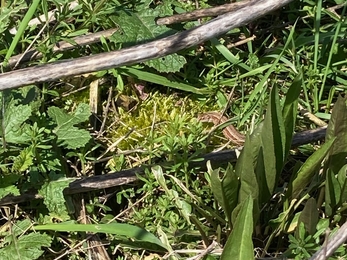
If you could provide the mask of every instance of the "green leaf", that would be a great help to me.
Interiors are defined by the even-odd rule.
[[[240,211],[236,219],[234,227],[231,234],[228,239],[224,248],[223,252],[221,256],[221,260],[227,260],[231,259],[235,260],[240,259],[240,260],[249,259],[254,259],[254,251],[252,239],[253,227],[253,198],[249,195],[248,198],[243,201]]]
[[[53,224],[33,226],[35,230],[52,230],[62,232],[87,232],[100,233],[113,234],[120,237],[124,236],[136,241],[145,242],[152,244],[157,246],[157,248],[162,250],[166,250],[164,244],[156,237],[152,234],[145,230],[139,227],[127,224],[114,223],[106,224],[84,224],[64,223],[59,224]]]
[[[7,143],[24,143],[30,139],[26,134],[26,130],[28,126],[24,121],[28,120],[31,114],[31,109],[29,105],[17,105],[18,102],[12,98],[5,103],[4,114],[4,118],[2,123],[3,127],[0,127],[0,134],[1,136],[5,135],[5,139]],[[4,95],[5,91],[1,94]],[[4,129],[4,134],[3,132]]]
[[[176,72],[180,70],[185,65],[187,61],[186,60],[183,56],[176,54],[173,54],[162,57],[144,62],[147,66],[155,68],[158,71],[164,73]]]
[[[212,170],[208,163],[208,171],[211,177],[211,187],[212,191],[218,202],[224,210],[227,217],[231,227],[231,215],[233,210],[236,206],[238,201],[238,197],[240,182],[235,172],[232,167],[232,165],[228,165],[228,167],[221,181],[219,177],[219,173],[220,169]]]
[[[335,175],[343,167],[345,163],[345,159],[347,156],[347,116],[346,99],[339,96],[335,105],[333,109],[327,130],[326,136],[326,140],[330,140],[332,138],[337,137],[334,143],[329,151],[327,161],[325,164],[325,169],[331,169]]]
[[[113,36],[113,39],[118,43],[124,43],[125,46],[133,45],[157,38],[161,38],[175,33],[176,31],[164,26],[158,26],[154,20],[159,16],[172,14],[172,10],[168,8],[163,8],[159,7],[154,9],[145,6],[150,4],[149,0],[148,2],[141,6],[137,7],[137,12],[132,12],[124,10],[118,11],[116,16],[112,17],[120,28]],[[184,57],[177,54],[172,54],[164,57],[144,62],[148,66],[152,67],[161,72],[176,72],[180,70],[187,61]]]
[[[57,175],[53,177],[58,180],[52,180],[44,184],[38,192],[44,199],[44,203],[49,211],[51,215],[63,221],[70,219],[66,206],[63,190],[68,187],[70,182],[75,179],[69,178],[64,178],[66,177],[58,178],[63,175]]]
[[[76,110],[73,114],[68,114],[63,110],[57,107],[48,107],[48,115],[56,122],[57,126],[54,131],[58,138],[58,142],[70,149],[74,149],[79,148],[84,146],[88,143],[91,138],[89,132],[85,130],[74,127],[74,125],[88,120],[90,115],[91,115],[89,105],[81,103],[78,106]]]
[[[288,188],[287,194],[287,198],[290,198],[294,199],[298,197],[301,192],[311,181],[313,177],[317,172],[320,167],[323,160],[334,142],[335,138],[329,140],[321,146],[321,148],[312,154],[300,168],[299,170],[293,177],[289,183]]]
[[[12,171],[15,172],[23,172],[27,170],[33,163],[33,155],[30,147],[26,147],[28,148],[23,149],[17,157],[15,157],[12,167]]]
[[[3,260],[31,260],[38,259],[44,252],[40,247],[48,247],[51,245],[52,239],[49,235],[45,234],[35,233],[29,233],[31,234],[21,236],[9,245],[1,249],[0,250],[0,258]]]
[[[310,235],[314,235],[316,232],[316,225],[318,224],[319,214],[316,201],[314,198],[310,198],[306,203],[304,208],[300,215],[298,221],[299,226],[301,224],[299,223],[304,223],[306,230]]]
[[[0,199],[1,199],[11,194],[12,195],[20,195],[20,192],[18,188],[16,187],[18,186],[13,185],[9,185],[9,186],[1,188],[0,189]]]
[[[300,75],[297,75],[285,96],[285,100],[282,111],[284,126],[286,138],[285,139],[285,158],[286,158],[291,147],[292,138],[294,130],[296,120],[297,116],[298,98],[300,94],[302,83],[302,73],[298,74]]]
[[[340,205],[346,201],[347,201],[347,177],[346,179],[347,173],[347,165],[344,165],[340,170],[337,176],[337,178],[341,188],[341,194],[339,204]]]
[[[260,189],[260,193],[262,197],[261,202],[266,202],[271,196],[277,184],[277,181],[281,173],[284,163],[285,158],[284,157],[286,153],[285,150],[285,132],[284,125],[280,108],[280,104],[278,96],[277,88],[276,87],[271,90],[270,100],[261,132],[261,136],[263,152],[264,157],[262,165],[264,166],[265,172],[261,169],[261,173],[256,172],[257,176],[264,174],[266,175],[262,177],[261,185],[259,185]]]
[[[210,91],[205,89],[200,89],[188,84],[169,79],[166,77],[152,73],[147,72],[133,68],[129,67],[123,67],[118,69],[119,73],[123,75],[130,76],[140,80],[142,80],[160,85],[169,87],[197,94],[205,94],[210,93]]]
[[[325,192],[325,214],[328,216],[332,216],[339,204],[341,196],[341,188],[340,184],[335,176],[335,175],[331,169],[330,168],[326,171]]]
[[[254,208],[257,215],[259,211],[258,201],[259,197],[259,186],[256,174],[255,173],[255,169],[257,166],[257,160],[259,155],[261,156],[262,151],[260,148],[260,139],[259,130],[262,128],[259,126],[252,134],[250,138],[247,134],[244,147],[237,161],[235,168],[236,175],[240,178],[240,186],[238,198],[238,202],[242,202],[247,199],[250,194],[254,200]],[[235,215],[234,211],[232,215]]]

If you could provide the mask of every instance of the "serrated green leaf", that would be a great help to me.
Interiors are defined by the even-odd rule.
[[[15,159],[12,166],[12,171],[15,172],[23,172],[27,170],[33,163],[33,155],[30,148],[28,147],[24,149],[20,152],[20,153]]]
[[[177,54],[172,54],[164,57],[159,58],[151,60],[144,62],[147,66],[155,68],[157,71],[166,73],[179,71],[186,63],[186,59],[182,56]]]
[[[13,99],[10,99],[5,106],[4,116],[3,123],[3,127],[0,128],[0,134],[2,137],[5,133],[5,138],[6,142],[11,143],[23,143],[29,140],[29,137],[25,134],[26,132],[25,130],[28,125],[24,121],[28,120],[31,114],[31,109],[29,105],[17,105],[17,101]],[[4,129],[4,134],[3,132]]]
[[[63,192],[64,189],[70,185],[68,184],[74,180],[75,179],[70,178],[66,178],[64,177],[59,179],[50,181],[45,183],[38,192],[44,199],[44,203],[49,211],[49,212],[58,217],[63,221],[70,219],[66,206],[65,200]]]
[[[172,12],[171,8],[162,8],[160,7],[155,9],[149,8],[145,8],[145,5],[141,5],[141,8],[137,8],[137,12],[131,12],[127,10],[121,10],[117,12],[117,16],[113,17],[120,29],[112,37],[117,43],[121,42],[127,44],[126,46],[140,43],[160,37],[164,37],[175,33],[176,31],[165,26],[159,26],[155,23],[155,19],[160,15],[170,15]],[[145,62],[145,64],[156,69],[160,72],[175,72],[180,70],[187,61],[184,57],[177,54],[174,54]]]
[[[116,223],[104,224],[84,224],[64,223],[59,224],[53,224],[34,226],[35,230],[51,230],[63,232],[89,232],[100,233],[113,234],[121,237],[124,236],[136,240],[136,241],[147,242],[157,246],[158,249],[165,250],[165,245],[155,236],[144,229],[139,227],[127,224]]]
[[[0,188],[0,199],[4,198],[6,196],[11,194],[12,195],[20,195],[20,192],[18,188],[14,185],[10,185],[2,188]]]
[[[54,133],[57,135],[59,144],[60,144],[70,149],[74,149],[82,147],[86,145],[89,141],[91,137],[88,131],[74,127],[74,125],[83,122],[87,121],[90,115],[90,109],[88,105],[82,103],[78,105],[76,111],[72,114],[68,114],[63,110],[59,108],[55,107],[50,107],[48,110],[48,115],[57,123],[57,127],[54,129]]]
[[[45,234],[35,233],[30,233],[30,234],[19,237],[16,241],[5,247],[0,250],[0,259],[5,260],[31,260],[38,259],[44,252],[40,247],[50,247],[52,239],[49,235]]]
[[[234,228],[225,245],[223,252],[221,256],[221,260],[238,259],[242,260],[247,259],[254,259],[254,251],[252,239],[253,227],[253,198],[249,195],[248,198],[243,201],[241,208],[237,217],[236,218]]]

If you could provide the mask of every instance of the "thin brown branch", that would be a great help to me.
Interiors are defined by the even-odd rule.
[[[212,20],[205,24],[183,32],[143,44],[117,51],[108,52],[80,58],[65,60],[5,73],[0,74],[0,90],[15,88],[27,85],[50,81],[58,80],[64,77],[78,75],[128,65],[134,64],[165,56],[193,46],[225,33],[233,29],[256,19],[291,2],[292,0],[253,0],[248,2],[250,5],[239,9],[234,12],[225,14]]]
[[[62,41],[58,42],[53,49],[53,53],[66,51],[74,48],[77,46],[82,46],[98,42],[100,41],[101,37],[109,38],[109,37],[119,29],[114,29],[111,29],[95,33],[87,34],[88,35],[78,36],[71,39],[71,41],[75,43],[74,44],[68,43],[70,42]],[[36,59],[42,58],[43,54],[42,53],[33,49],[23,54],[16,55],[10,58],[8,63],[7,66],[13,67],[18,62],[22,63]],[[0,63],[0,66],[4,64]]]
[[[219,6],[208,8],[196,10],[190,12],[179,14],[177,14],[170,16],[159,18],[156,20],[157,25],[166,25],[183,22],[186,21],[196,20],[200,18],[207,17],[212,17],[235,11],[250,4],[251,0],[247,0],[249,1],[245,1],[239,2],[226,4]]]
[[[65,194],[74,194],[109,188],[128,184],[138,180],[137,174],[142,175],[146,169],[150,168],[152,166],[144,166],[118,172],[102,175],[93,176],[76,180],[70,183],[69,187],[64,190]],[[207,154],[203,156],[201,161],[192,163],[191,162],[190,167],[199,167],[205,170],[207,161],[210,161],[212,166],[218,167],[237,160],[236,149],[231,150],[226,150],[214,153]],[[317,129],[301,132],[295,134],[292,143],[292,147],[294,147],[324,139],[326,131],[326,127],[322,127]],[[38,194],[32,193],[28,194],[24,194],[19,196],[7,196],[0,200],[0,206],[9,205],[40,198]],[[242,149],[241,146],[238,150]]]

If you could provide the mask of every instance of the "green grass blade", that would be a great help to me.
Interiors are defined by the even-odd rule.
[[[247,71],[251,71],[252,69],[244,63],[242,62],[238,59],[222,44],[215,38],[214,38],[210,40],[212,44],[227,60],[233,64],[238,66],[242,68]]]
[[[9,59],[12,55],[14,51],[14,50],[23,34],[31,18],[32,18],[36,11],[37,7],[40,2],[40,0],[34,0],[32,4],[28,10],[21,23],[16,34],[15,35],[7,52],[4,61],[3,66],[6,67]]]
[[[251,94],[247,102],[244,107],[244,111],[248,111],[249,109],[253,107],[253,109],[249,111],[249,113],[253,113],[254,108],[255,110],[254,104],[255,100],[259,99],[259,96],[262,96],[262,94],[266,88],[265,89],[265,85],[268,80],[268,79],[275,69],[278,63],[289,45],[292,41],[295,30],[296,25],[295,23],[291,30],[287,40],[281,52],[274,61],[272,65],[269,69],[265,74],[262,79],[257,85]],[[245,123],[247,119],[246,115],[243,122],[243,120],[239,123],[241,124]]]
[[[166,77],[147,72],[133,68],[129,67],[124,67],[117,69],[118,70],[120,74],[129,76],[145,81],[177,89],[184,91],[193,93],[198,94],[206,94],[210,93],[210,91],[206,89],[199,89],[190,85],[183,83],[167,79]]]
[[[327,79],[329,72],[328,68],[330,68],[332,62],[332,58],[335,53],[335,45],[337,41],[339,35],[341,31],[342,24],[346,22],[345,12],[346,10],[346,5],[345,5],[342,12],[340,19],[337,24],[336,27],[335,32],[330,48],[329,56],[328,57],[327,64],[325,65],[325,69],[323,78],[319,94],[319,100],[321,100],[322,99],[325,83]],[[342,22],[342,19],[344,19],[344,22]]]
[[[159,239],[152,234],[145,230],[139,227],[127,224],[118,223],[102,224],[85,224],[65,223],[60,224],[51,224],[34,226],[34,230],[52,230],[62,232],[87,232],[100,233],[111,234],[119,236],[124,236],[135,240],[141,242],[146,242],[155,246],[159,249],[165,250],[165,247]]]
[[[322,7],[322,0],[318,0],[317,3],[315,16],[314,27],[314,71],[317,71],[318,63],[319,46],[320,30],[321,15]]]

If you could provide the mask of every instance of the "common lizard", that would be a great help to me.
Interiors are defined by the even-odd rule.
[[[226,126],[222,131],[225,137],[229,140],[234,144],[239,146],[244,144],[245,140],[245,136],[236,130],[234,126],[230,125]],[[199,114],[198,116],[198,120],[202,122],[210,122],[214,124],[216,126],[225,123],[228,119],[220,113],[218,112],[205,112],[207,113]]]

